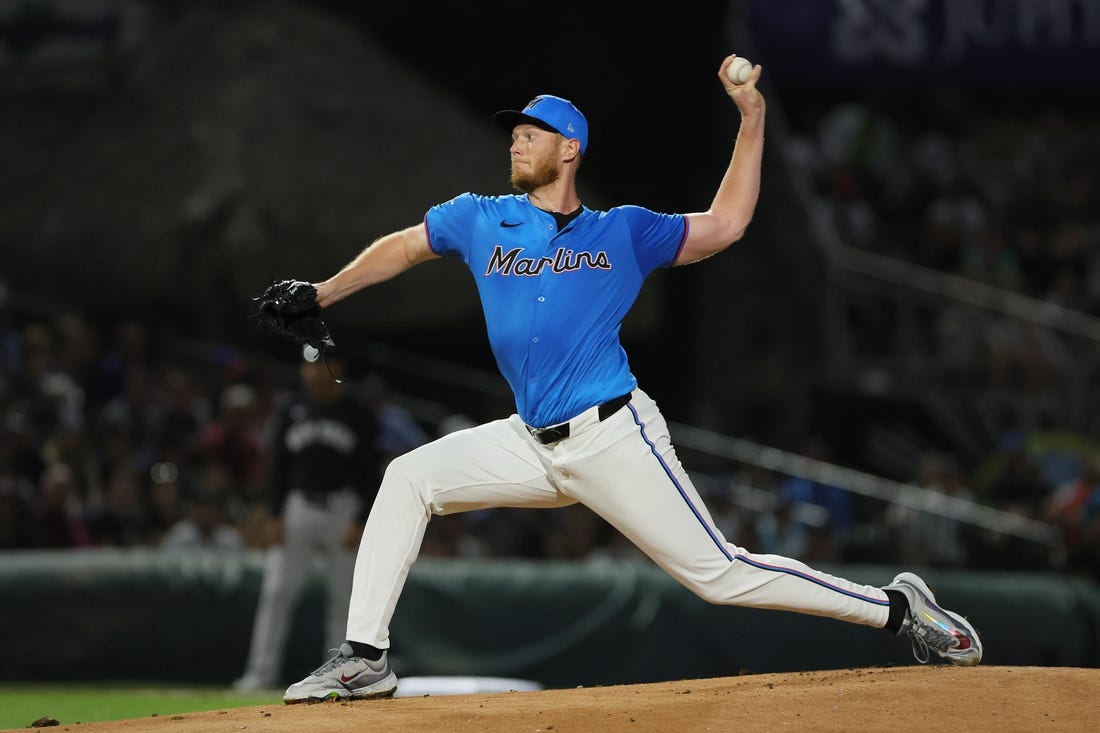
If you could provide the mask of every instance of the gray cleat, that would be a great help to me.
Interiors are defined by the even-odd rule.
[[[909,609],[898,635],[907,635],[910,639],[916,660],[922,664],[928,663],[932,652],[956,665],[963,666],[977,665],[982,658],[983,648],[979,636],[973,626],[963,618],[938,606],[932,592],[924,581],[914,573],[899,573],[884,589],[902,592],[908,600]]]
[[[388,662],[388,651],[383,651],[380,659],[375,661],[355,656],[349,644],[343,643],[332,657],[307,677],[286,689],[283,699],[286,704],[344,699],[363,699],[391,697],[397,689],[397,679]]]

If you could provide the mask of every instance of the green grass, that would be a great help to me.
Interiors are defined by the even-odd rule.
[[[180,687],[156,688],[115,684],[108,685],[0,685],[0,730],[25,729],[34,721],[42,717],[54,718],[62,724],[85,723],[169,715],[190,712],[265,705],[282,705],[282,690],[259,693],[237,694],[225,688]]]

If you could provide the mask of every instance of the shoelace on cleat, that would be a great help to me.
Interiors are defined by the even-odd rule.
[[[318,676],[328,671],[334,669],[339,663],[349,658],[344,656],[340,649],[330,649],[329,651],[334,653],[334,655],[311,673],[311,676]]]
[[[912,649],[915,659],[921,664],[926,664],[931,660],[931,651],[948,652],[957,642],[955,637],[930,623],[918,618],[915,613],[910,612],[910,625],[906,632],[911,641]]]

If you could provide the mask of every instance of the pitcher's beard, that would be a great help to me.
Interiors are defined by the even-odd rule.
[[[560,171],[550,162],[538,165],[531,170],[518,172],[513,164],[511,171],[510,183],[514,189],[529,194],[545,186],[552,184],[560,178]]]

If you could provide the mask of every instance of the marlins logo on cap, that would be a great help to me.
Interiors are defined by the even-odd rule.
[[[493,118],[500,126],[509,131],[519,124],[527,123],[561,134],[567,138],[579,140],[582,155],[586,154],[588,143],[588,124],[586,118],[571,101],[554,95],[542,94],[531,100],[522,111],[510,110],[502,110],[494,114]]]

